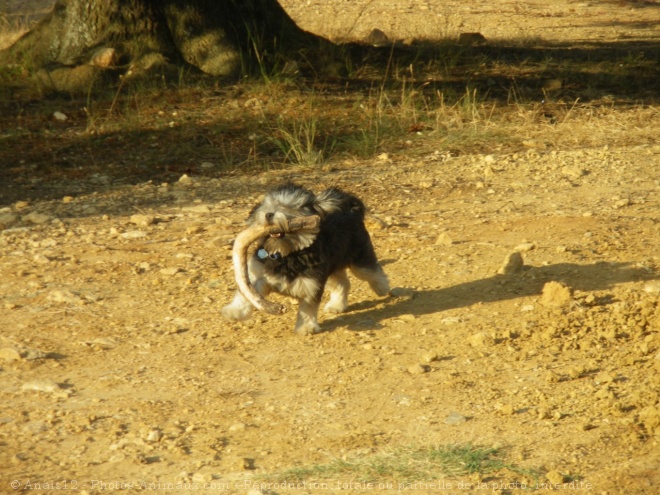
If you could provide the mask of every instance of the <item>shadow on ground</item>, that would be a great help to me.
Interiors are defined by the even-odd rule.
[[[324,331],[333,331],[343,327],[356,331],[370,331],[382,327],[381,321],[406,314],[411,314],[417,317],[485,303],[491,303],[540,295],[545,283],[551,281],[562,282],[574,290],[585,292],[608,290],[619,284],[659,279],[660,275],[634,263],[620,262],[600,262],[586,265],[562,263],[540,267],[529,267],[522,275],[516,276],[495,275],[488,278],[475,280],[444,288],[423,290],[414,292],[412,299],[390,297],[383,305],[382,300],[373,300],[351,305],[347,314],[325,321],[322,326]]]

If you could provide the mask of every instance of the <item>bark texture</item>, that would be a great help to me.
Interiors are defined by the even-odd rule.
[[[157,63],[190,64],[209,74],[220,76],[236,75],[253,63],[264,64],[275,63],[275,58],[304,46],[311,47],[327,42],[319,37],[301,30],[275,0],[58,0],[51,13],[33,29],[0,55],[0,63],[21,63],[33,68],[49,68],[51,77],[55,66],[72,68],[87,65],[99,67],[98,54],[105,49],[106,56],[112,49],[112,55],[102,59],[115,67],[149,68]]]

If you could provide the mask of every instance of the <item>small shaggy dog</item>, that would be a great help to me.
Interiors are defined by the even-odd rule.
[[[346,272],[348,268],[357,278],[367,281],[376,295],[385,296],[389,291],[389,282],[377,258],[369,235],[364,225],[365,207],[361,200],[336,188],[330,188],[317,195],[305,188],[288,183],[269,192],[263,201],[252,210],[248,219],[248,224],[282,227],[282,231],[259,240],[258,248],[249,261],[248,267],[251,284],[264,297],[273,292],[295,297],[300,302],[295,329],[297,334],[312,334],[320,331],[317,314],[326,283],[330,286],[330,299],[323,309],[328,312],[340,313],[346,310],[350,283]],[[238,291],[232,302],[223,308],[223,316],[230,320],[243,320],[251,316],[253,305]],[[292,218],[319,214],[321,218],[319,233],[304,232],[285,232],[286,222]]]

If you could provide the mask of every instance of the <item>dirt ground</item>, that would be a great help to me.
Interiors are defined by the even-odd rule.
[[[140,492],[220,494],[327,493],[534,493],[655,494],[660,492],[660,228],[659,223],[660,143],[563,148],[521,138],[520,151],[456,156],[443,152],[384,154],[372,159],[329,163],[322,168],[275,170],[256,175],[183,176],[177,181],[108,186],[108,176],[94,175],[98,190],[74,195],[71,183],[49,184],[43,195],[53,200],[24,200],[0,204],[0,493],[135,493]],[[230,243],[251,208],[268,188],[290,178],[315,190],[335,185],[360,195],[371,211],[367,227],[395,291],[379,299],[355,279],[346,314],[321,316],[322,333],[304,338],[292,333],[295,302],[278,298],[291,309],[282,317],[259,314],[244,323],[223,322],[219,312],[234,293]],[[513,35],[578,41],[659,40],[658,5],[651,2],[503,2],[310,2],[284,2],[304,27],[332,37],[363,37],[375,26],[397,39],[417,33],[480,32],[488,39]],[[368,487],[349,477],[324,480],[327,485],[283,485],[277,474],[288,468],[370,456],[403,446],[465,444],[502,447],[508,461],[519,468],[481,475],[437,477],[436,484],[404,485],[385,476]],[[640,127],[658,128],[660,117],[651,107]],[[35,181],[29,195],[36,198],[44,182]],[[612,125],[612,134],[627,132]]]

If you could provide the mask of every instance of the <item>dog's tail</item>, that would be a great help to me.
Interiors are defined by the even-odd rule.
[[[360,199],[353,195],[345,192],[338,188],[333,187],[326,190],[317,195],[315,202],[318,209],[326,215],[337,212],[355,213],[363,220],[366,213],[366,208],[364,204]]]

